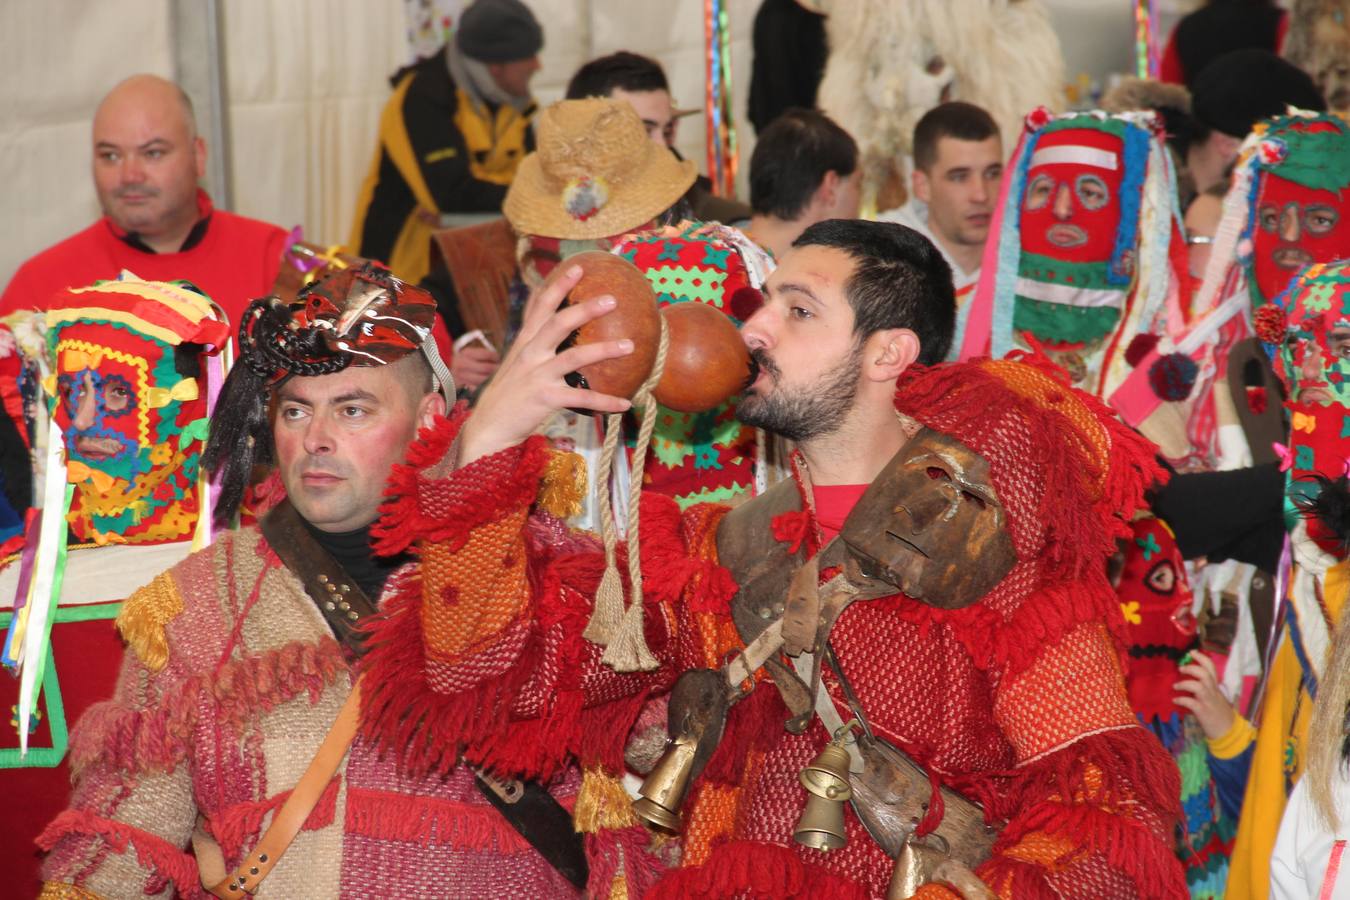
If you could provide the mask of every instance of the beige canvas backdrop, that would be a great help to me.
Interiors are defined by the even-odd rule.
[[[408,60],[404,0],[225,0],[223,29],[228,83],[234,211],[289,227],[300,224],[317,243],[337,243],[348,237],[357,191],[371,161],[379,113],[389,93],[388,76]],[[100,214],[90,175],[90,120],[100,97],[119,80],[138,71],[174,77],[173,38],[169,0],[4,0],[0,10],[0,170],[0,284],[6,283],[22,260],[90,223]],[[702,105],[703,0],[527,0],[545,27],[546,44],[534,86],[543,103],[561,98],[567,78],[586,59],[621,48],[659,57],[667,69],[677,102],[689,107]],[[735,104],[743,113],[748,87],[751,25],[759,0],[731,0]],[[703,119],[695,115],[681,122],[678,147],[703,168]],[[744,127],[746,160],[753,135]]]

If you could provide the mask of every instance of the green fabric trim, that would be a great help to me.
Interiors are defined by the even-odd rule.
[[[26,756],[22,755],[19,747],[0,749],[0,769],[13,768],[54,768],[61,762],[68,750],[68,731],[63,701],[56,672],[54,666],[46,666],[44,672],[39,697],[45,697],[47,718],[52,738],[53,746],[42,748],[30,747]]]
[[[27,756],[21,756],[18,748],[0,749],[0,769],[13,768],[53,768],[60,764],[68,749],[68,730],[63,699],[55,666],[47,666],[44,673],[40,697],[45,697],[46,713],[54,746],[40,748],[30,747]],[[58,608],[52,618],[52,623],[60,623],[115,619],[120,612],[124,603],[120,602],[93,604]],[[7,628],[13,616],[12,610],[0,613],[0,628]]]
[[[1265,171],[1310,189],[1338,192],[1350,184],[1344,162],[1350,154],[1350,131],[1345,130],[1310,132],[1296,130],[1296,126],[1270,130],[1264,137],[1284,141],[1289,153],[1281,162],[1270,165],[1258,163],[1259,167]],[[1309,120],[1293,119],[1293,123],[1301,123]]]
[[[99,603],[58,607],[53,617],[53,623],[60,623],[90,621],[108,619],[115,619],[120,613],[123,605],[122,601],[108,603]],[[0,629],[7,628],[13,616],[12,611],[0,612]]]
[[[1114,135],[1124,140],[1126,129],[1133,126],[1121,119],[1109,118],[1103,119],[1091,114],[1081,114],[1067,117],[1054,119],[1041,129],[1039,133],[1043,135],[1054,132],[1073,129],[1085,129],[1106,132]]]
[[[1122,286],[1108,282],[1108,262],[1067,262],[1024,251],[1019,259],[1018,270],[1019,276],[1040,282],[1065,285],[1087,289],[1110,289],[1124,293]]]
[[[1039,301],[1019,295],[1015,297],[1013,324],[1014,331],[1030,333],[1038,338],[1055,342],[1085,343],[1099,339],[1110,333],[1120,321],[1120,310],[1109,307],[1072,307],[1061,304]]]

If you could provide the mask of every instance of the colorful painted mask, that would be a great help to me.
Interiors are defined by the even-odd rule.
[[[1256,168],[1255,198],[1247,226],[1249,283],[1254,305],[1278,296],[1305,265],[1350,258],[1350,195],[1344,190],[1350,186],[1350,125],[1334,114],[1284,116],[1256,126],[1248,164]]]
[[[974,345],[985,327],[990,329],[990,352],[998,358],[1013,349],[1037,346],[1068,373],[1074,386],[1108,397],[1130,373],[1121,336],[1158,328],[1173,275],[1169,252],[1173,239],[1180,240],[1168,159],[1152,114],[1109,115],[1097,112],[1053,116],[1039,109],[1027,118],[1025,134],[1013,156],[998,217],[997,261],[984,265],[962,357],[980,354]]]
[[[66,448],[67,479],[77,486],[69,514],[70,528],[80,541],[157,544],[189,537],[197,520],[197,465],[206,434],[206,397],[202,356],[224,342],[229,331],[217,306],[189,286],[126,279],[64,292],[51,303],[47,316],[47,342],[53,370],[46,382],[51,418],[60,429]]]
[[[1350,262],[1342,262],[1312,265],[1279,296],[1256,312],[1257,331],[1272,351],[1275,371],[1285,385],[1291,426],[1283,463],[1291,478],[1291,493],[1313,492],[1317,484],[1306,477],[1315,473],[1334,480],[1344,473],[1350,452]]]
[[[1021,212],[1021,243],[1024,256],[1034,254],[1065,263],[1104,263],[1110,260],[1121,218],[1120,190],[1123,171],[1121,139],[1111,133],[1086,129],[1069,129],[1045,134],[1037,144],[1027,174],[1027,186]]]
[[[1125,625],[1129,657],[1129,675],[1127,682],[1133,708],[1142,715],[1165,717],[1178,710],[1173,703],[1178,661],[1196,642],[1197,622],[1192,611],[1193,598],[1180,552],[1170,530],[1160,519],[1145,517],[1133,523],[1131,537],[1124,542],[1124,562],[1117,589]]]

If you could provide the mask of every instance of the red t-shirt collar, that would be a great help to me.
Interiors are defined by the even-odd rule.
[[[202,188],[198,187],[196,196],[197,212],[197,224],[184,243],[184,247],[180,249],[190,249],[190,245],[200,242],[200,236],[196,234],[202,223],[209,219],[214,210],[213,204],[207,192]],[[128,232],[121,228],[109,217],[104,215],[104,222],[115,237],[134,246],[143,246],[137,234],[133,232]]]

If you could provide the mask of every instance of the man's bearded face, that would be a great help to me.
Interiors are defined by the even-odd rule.
[[[1347,198],[1332,191],[1305,187],[1268,172],[1262,180],[1253,235],[1253,267],[1257,286],[1265,300],[1273,299],[1287,288],[1291,281],[1305,265],[1350,257],[1350,225],[1346,225]]]
[[[829,434],[837,430],[847,416],[856,397],[861,370],[862,346],[858,341],[849,355],[819,378],[815,384],[803,387],[786,384],[782,370],[762,348],[750,350],[760,373],[750,391],[742,396],[735,414],[742,423],[766,430],[797,442]]]
[[[961,442],[925,428],[915,435],[874,483],[890,489],[863,496],[840,533],[865,572],[897,586],[905,595],[938,608],[955,609],[974,604],[1006,576],[1018,560],[1006,525],[1006,513],[993,484],[988,461]]]
[[[1037,143],[1027,175],[1027,187],[1023,199],[1020,222],[1021,242],[1023,251],[1067,262],[1105,262],[1111,257],[1121,216],[1119,193],[1123,172],[1121,139],[1113,135],[1088,129],[1067,129],[1044,135]]]

